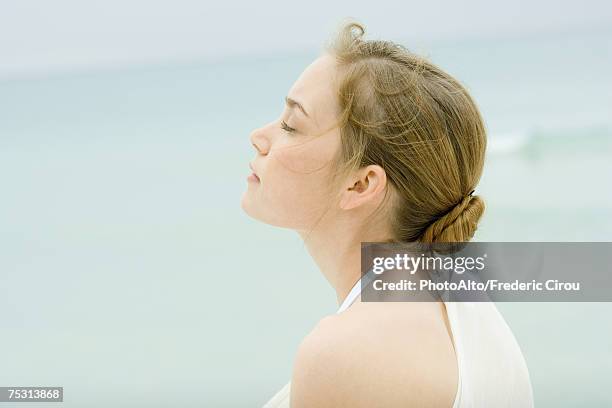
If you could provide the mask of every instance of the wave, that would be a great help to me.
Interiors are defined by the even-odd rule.
[[[547,149],[554,147],[568,146],[573,149],[577,149],[588,146],[596,148],[605,146],[609,147],[612,143],[612,127],[608,124],[594,124],[578,127],[544,128],[536,128],[511,131],[498,133],[494,133],[488,137],[487,144],[487,153],[496,155],[511,154],[516,154],[539,147]]]

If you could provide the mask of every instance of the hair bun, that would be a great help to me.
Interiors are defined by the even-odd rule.
[[[427,227],[418,241],[428,243],[468,242],[472,237],[477,229],[478,222],[484,212],[485,207],[484,202],[479,196],[473,196],[473,190],[449,211],[441,216]]]

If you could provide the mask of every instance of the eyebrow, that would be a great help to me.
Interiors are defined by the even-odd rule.
[[[291,107],[297,106],[304,114],[306,117],[310,118],[310,117],[302,105],[297,101],[287,96],[286,95],[285,100],[286,104]]]

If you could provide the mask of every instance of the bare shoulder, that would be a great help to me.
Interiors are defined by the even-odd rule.
[[[299,346],[294,365],[291,389],[291,407],[370,407],[374,406],[397,407],[413,406],[426,407],[452,407],[455,397],[458,377],[455,352],[445,324],[443,306],[437,303],[404,302],[400,303],[357,303],[341,314],[329,316],[321,320]]]

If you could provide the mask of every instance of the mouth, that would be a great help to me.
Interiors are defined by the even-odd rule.
[[[256,174],[255,173],[251,173],[248,177],[248,179],[249,181],[260,182],[260,180]]]
[[[251,163],[249,163],[249,168],[250,168],[252,172],[248,177],[249,180],[253,181],[260,182],[260,179],[256,172]]]

